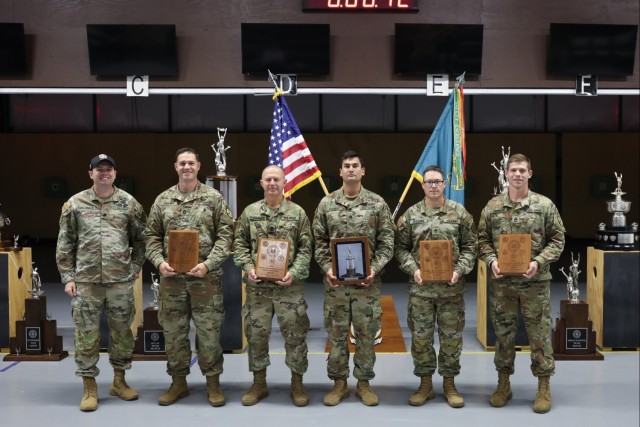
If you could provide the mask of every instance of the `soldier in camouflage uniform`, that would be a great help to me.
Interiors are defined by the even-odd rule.
[[[349,394],[347,383],[349,372],[349,355],[348,344],[350,324],[353,324],[357,343],[354,358],[354,375],[358,380],[356,395],[367,406],[378,405],[379,399],[370,387],[369,380],[374,378],[375,353],[374,348],[375,336],[381,325],[380,289],[382,280],[377,275],[392,257],[394,248],[394,226],[388,206],[380,196],[362,187],[361,182],[365,169],[361,156],[352,150],[343,154],[339,172],[343,182],[342,188],[324,197],[316,210],[312,227],[316,244],[315,258],[325,275],[324,323],[329,335],[330,347],[327,370],[329,378],[334,380],[334,386],[324,398],[324,405],[335,406]],[[331,238],[354,237],[367,235],[370,247],[370,274],[361,284],[349,285],[340,285],[332,268],[330,245]]]
[[[172,404],[190,393],[185,377],[190,373],[191,347],[189,339],[190,321],[193,320],[199,341],[198,364],[202,373],[206,376],[208,399],[211,406],[223,406],[226,400],[219,383],[219,376],[223,370],[223,352],[220,342],[220,330],[224,317],[222,278],[222,264],[229,254],[232,235],[233,222],[229,208],[220,193],[198,181],[198,172],[201,166],[196,152],[191,148],[181,148],[176,153],[175,168],[179,179],[178,184],[161,193],[156,199],[150,211],[146,229],[147,257],[160,273],[159,320],[164,330],[167,356],[167,372],[172,378],[172,385],[159,399],[159,404],[164,406]],[[197,230],[199,234],[199,263],[186,273],[177,273],[168,262],[168,238],[170,230]]]
[[[246,298],[243,311],[245,333],[248,341],[249,370],[254,374],[254,381],[250,390],[242,396],[242,404],[246,406],[253,405],[268,395],[266,380],[266,369],[270,364],[268,351],[272,320],[276,315],[285,343],[286,354],[285,363],[292,370],[291,385],[291,396],[295,406],[306,406],[310,400],[303,387],[302,378],[308,367],[306,336],[310,325],[304,293],[304,279],[308,278],[313,240],[308,217],[300,206],[284,198],[283,191],[285,180],[284,170],[277,166],[269,166],[263,170],[260,182],[264,192],[264,199],[249,205],[237,220],[234,238],[234,262],[245,272]],[[274,281],[257,279],[256,270],[258,239],[262,238],[289,240],[288,272],[279,280]]]
[[[130,328],[135,314],[133,290],[133,285],[144,263],[144,229],[146,218],[143,208],[131,195],[113,185],[116,176],[115,161],[109,156],[101,154],[90,160],[89,178],[94,182],[92,187],[73,196],[63,205],[56,251],[56,261],[66,293],[72,297],[72,316],[75,327],[75,361],[77,366],[76,375],[83,378],[84,391],[80,406],[82,411],[92,411],[97,409],[98,396],[95,378],[99,375],[100,322],[101,312],[105,310],[109,328],[109,360],[114,370],[114,380],[109,393],[124,400],[136,400],[139,394],[127,385],[123,373],[131,367],[134,338]]]
[[[556,207],[548,198],[529,190],[528,183],[532,175],[530,159],[523,154],[513,154],[508,161],[507,176],[509,184],[508,193],[493,197],[482,211],[478,228],[479,255],[491,271],[493,277],[490,294],[490,314],[497,337],[494,362],[499,375],[498,385],[490,400],[492,407],[503,407],[512,396],[509,376],[514,373],[515,339],[518,323],[518,309],[522,312],[531,350],[531,369],[534,376],[538,377],[538,390],[533,408],[536,413],[545,413],[550,410],[551,402],[549,379],[555,368],[550,337],[551,328],[550,287],[550,264],[558,259],[563,251],[565,240],[565,228]],[[500,234],[531,234],[531,260],[528,271],[521,276],[502,276],[498,263],[499,239]]]
[[[462,334],[465,323],[465,304],[464,300],[465,284],[464,276],[473,269],[477,253],[477,232],[472,217],[461,204],[444,198],[444,191],[447,185],[444,172],[440,167],[433,165],[425,169],[422,186],[426,198],[408,209],[398,220],[395,242],[395,255],[401,269],[411,276],[407,321],[412,334],[412,353],[414,364],[414,374],[422,379],[418,389],[409,399],[410,405],[419,406],[435,396],[432,385],[432,376],[438,365],[438,372],[444,379],[443,385],[444,393],[449,405],[456,408],[464,406],[464,400],[455,387],[454,378],[460,371],[460,357],[463,343]],[[423,283],[420,268],[420,244],[421,240],[452,240],[453,274],[448,283]],[[437,320],[440,348],[437,360],[434,348],[434,335]]]

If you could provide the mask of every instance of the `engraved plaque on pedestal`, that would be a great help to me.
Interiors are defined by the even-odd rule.
[[[188,272],[198,264],[199,234],[198,230],[169,230],[168,249],[168,263],[177,273],[184,273]]]
[[[143,312],[143,322],[137,329],[136,339],[133,356],[134,360],[166,360],[166,351],[164,331],[158,320],[158,309],[153,307],[146,307]]]
[[[596,333],[593,329],[593,322],[588,318],[589,306],[585,301],[579,301],[575,304],[569,300],[560,300],[560,317],[556,318],[556,326],[552,332],[552,337],[553,357],[557,360],[603,360],[603,355],[596,350]]]
[[[290,244],[288,240],[273,239],[267,238],[259,238],[258,243],[258,248],[256,262],[256,274],[259,279],[271,281],[278,281],[283,279],[287,273],[288,267]]]
[[[453,275],[453,265],[452,240],[424,240],[420,242],[420,271],[423,282],[428,283],[438,283],[449,282]]]
[[[531,260],[531,236],[528,234],[499,234],[498,261],[498,265],[501,275],[521,275],[527,272],[529,268]]]

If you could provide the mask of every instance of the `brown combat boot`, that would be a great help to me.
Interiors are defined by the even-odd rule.
[[[457,390],[454,381],[454,377],[444,377],[443,384],[444,395],[448,402],[449,406],[455,408],[459,408],[464,406],[464,400],[460,393]]]
[[[368,380],[358,380],[356,391],[356,397],[360,398],[363,404],[367,406],[374,406],[378,405],[379,401],[378,396],[373,391],[370,386]]]
[[[125,378],[125,374],[124,370],[114,369],[114,380],[110,389],[109,394],[112,396],[119,396],[123,400],[127,401],[138,400],[139,394],[126,383]]]
[[[324,405],[329,406],[333,406],[337,405],[345,398],[349,396],[349,392],[346,379],[336,379],[332,388],[324,397],[323,401]]]
[[[211,406],[216,407],[224,406],[226,403],[226,399],[224,395],[220,386],[219,379],[219,374],[214,375],[206,377],[207,390],[208,400]]]
[[[254,381],[249,391],[244,394],[241,399],[242,405],[247,406],[251,406],[256,404],[262,399],[268,396],[269,392],[267,387],[266,378],[266,368],[259,371],[253,372]]]
[[[186,380],[186,376],[172,376],[172,383],[169,389],[163,394],[159,398],[159,405],[164,406],[172,405],[174,403],[179,399],[185,397],[189,395],[189,389]]]
[[[421,406],[425,404],[429,400],[434,399],[435,395],[432,384],[432,375],[422,376],[420,385],[416,392],[410,396],[409,400],[409,404],[413,406]]]
[[[80,410],[87,412],[96,410],[98,405],[98,400],[97,387],[96,382],[94,377],[82,377],[84,390],[80,405]]]
[[[550,390],[549,376],[542,376],[538,378],[538,389],[533,407],[534,412],[542,414],[550,411],[552,402]]]
[[[499,372],[499,376],[498,383],[497,387],[495,391],[491,396],[490,401],[491,406],[496,407],[502,407],[506,405],[508,401],[512,398],[512,392],[510,387],[509,374],[501,372]]]
[[[292,371],[291,384],[291,397],[294,405],[300,407],[308,405],[309,401],[309,397],[303,386],[303,375],[293,372]]]

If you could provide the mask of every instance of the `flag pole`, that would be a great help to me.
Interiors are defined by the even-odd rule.
[[[392,215],[392,220],[394,220],[406,195],[407,194],[412,182],[414,178],[412,174],[404,190],[396,207]]]

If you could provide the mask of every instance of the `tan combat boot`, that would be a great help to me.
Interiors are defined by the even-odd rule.
[[[413,406],[421,406],[425,404],[429,400],[434,399],[435,395],[432,384],[432,375],[422,376],[420,385],[416,392],[410,396],[409,400],[409,404]]]
[[[356,397],[360,398],[363,404],[367,406],[374,406],[378,405],[379,401],[378,396],[374,393],[369,384],[369,380],[358,380],[356,391]]]
[[[324,405],[329,406],[334,406],[339,404],[344,398],[348,397],[349,393],[346,379],[336,379],[332,388],[324,397],[323,401]]]
[[[216,407],[224,406],[226,403],[226,399],[224,395],[220,386],[219,379],[219,374],[214,375],[206,377],[207,390],[208,400],[211,406]]]
[[[159,398],[159,405],[164,406],[170,405],[174,403],[179,399],[185,397],[189,395],[189,389],[186,380],[186,376],[172,376],[172,383],[169,389],[163,394]]]
[[[137,400],[139,396],[137,392],[133,389],[129,387],[125,380],[125,373],[123,370],[115,369],[114,372],[114,380],[109,392],[110,396],[119,396],[121,399],[126,401]]]
[[[241,399],[242,405],[247,406],[251,406],[256,404],[262,399],[268,396],[269,392],[268,391],[266,380],[266,368],[259,371],[253,372],[254,381],[249,391],[244,394]]]
[[[460,393],[457,390],[454,381],[454,377],[444,377],[443,384],[444,395],[448,402],[449,406],[455,408],[459,408],[464,406],[464,400]]]
[[[293,372],[292,371],[291,384],[291,397],[294,405],[300,407],[308,405],[309,401],[309,397],[303,386],[303,375]]]
[[[82,399],[80,405],[80,410],[85,412],[92,411],[96,410],[98,405],[98,400],[97,387],[96,382],[94,377],[82,377],[84,390]]]
[[[510,387],[509,374],[501,372],[499,372],[499,376],[498,383],[497,387],[495,391],[491,396],[490,401],[491,406],[496,407],[502,407],[506,405],[508,401],[512,398],[512,392]]]
[[[549,376],[542,376],[538,378],[538,389],[533,407],[534,412],[542,414],[550,411],[552,402],[550,390]]]

